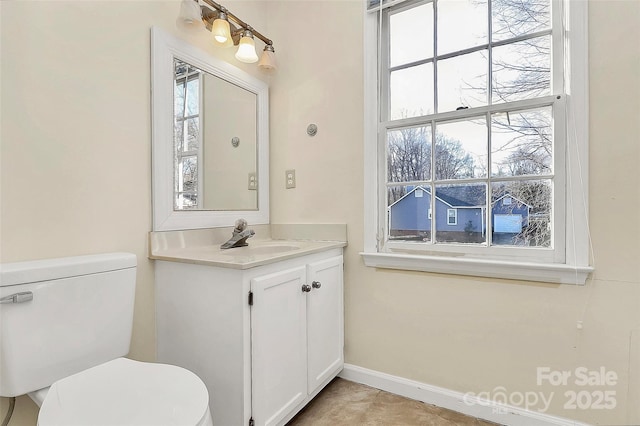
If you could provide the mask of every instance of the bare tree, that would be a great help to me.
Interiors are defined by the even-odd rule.
[[[495,115],[492,119],[492,130],[495,142],[492,148],[495,166],[494,173],[501,176],[539,175],[551,173],[552,147],[552,129],[550,124],[551,118],[550,110],[535,110],[525,112],[507,113],[503,116]],[[501,152],[508,154],[504,160],[496,160]],[[507,143],[499,144],[498,139],[507,139]]]
[[[546,110],[534,110],[520,113],[512,113],[492,118],[492,132],[508,138],[508,142],[492,149],[493,154],[508,153],[502,163],[497,165],[497,175],[518,176],[551,174],[552,152],[552,115]],[[494,54],[492,82],[492,102],[507,102],[550,94],[551,84],[551,53],[550,36],[542,36],[510,44],[511,52],[506,55]],[[518,245],[549,246],[551,239],[550,215],[552,199],[550,182],[542,180],[518,181],[493,186],[493,200],[507,193],[530,206],[527,224],[512,242]],[[551,23],[551,0],[491,0],[493,40],[502,40],[548,29]]]
[[[432,151],[432,140],[430,128],[425,127],[412,127],[389,132],[387,159],[388,178],[390,182],[415,182],[431,180],[432,175],[431,157]],[[473,177],[474,169],[474,158],[465,151],[460,141],[445,136],[437,133],[435,140],[435,157],[434,161],[437,179],[449,179]],[[406,194],[406,187],[399,186],[390,188],[390,203],[394,202]]]
[[[523,203],[529,206],[529,213],[528,217],[524,218],[525,222],[521,232],[513,236],[512,244],[519,245],[546,247],[550,246],[551,242],[550,210],[552,189],[548,181],[540,180],[527,180],[523,181],[506,182],[498,184],[494,184],[492,191],[492,197],[495,201],[505,195],[510,195],[515,199],[511,207],[511,211],[506,211],[512,213],[517,209],[521,208]]]
[[[388,143],[388,177],[390,181],[395,182],[424,181],[430,179],[431,171],[431,132],[424,127],[413,127],[390,132]]]
[[[436,178],[440,180],[462,178],[469,178],[474,177],[475,163],[473,158],[463,147],[460,141],[438,134],[436,136],[435,164],[436,170]]]
[[[492,29],[494,39],[504,39],[513,37],[546,29],[550,26],[550,0],[491,0],[492,15]]]

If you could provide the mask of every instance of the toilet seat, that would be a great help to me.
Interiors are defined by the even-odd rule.
[[[209,397],[207,389],[201,379],[188,370],[171,365],[140,362],[124,358],[119,358],[55,382],[51,387],[42,405],[38,418],[38,426],[66,425],[93,426],[137,425],[171,426],[184,425],[203,426],[212,424],[209,409]]]

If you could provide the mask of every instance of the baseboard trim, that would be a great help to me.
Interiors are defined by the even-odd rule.
[[[499,404],[473,396],[463,394],[463,393],[407,379],[349,364],[345,364],[344,368],[339,377],[399,395],[482,419],[509,426],[589,426],[588,424],[568,419],[557,417],[542,413],[527,410],[513,406]]]

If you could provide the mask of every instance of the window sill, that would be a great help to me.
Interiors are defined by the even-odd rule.
[[[366,266],[380,268],[462,275],[482,277],[534,281],[550,283],[583,285],[594,268],[589,266],[572,266],[561,264],[514,262],[468,258],[387,253],[372,253],[362,252],[361,255]]]

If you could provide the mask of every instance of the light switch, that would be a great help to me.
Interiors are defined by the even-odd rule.
[[[296,187],[296,185],[295,170],[291,169],[292,170],[286,170],[285,174],[286,180],[286,189],[292,189]]]
[[[256,173],[252,172],[253,173],[249,173],[248,178],[248,189],[251,190],[257,190],[257,182]]]

